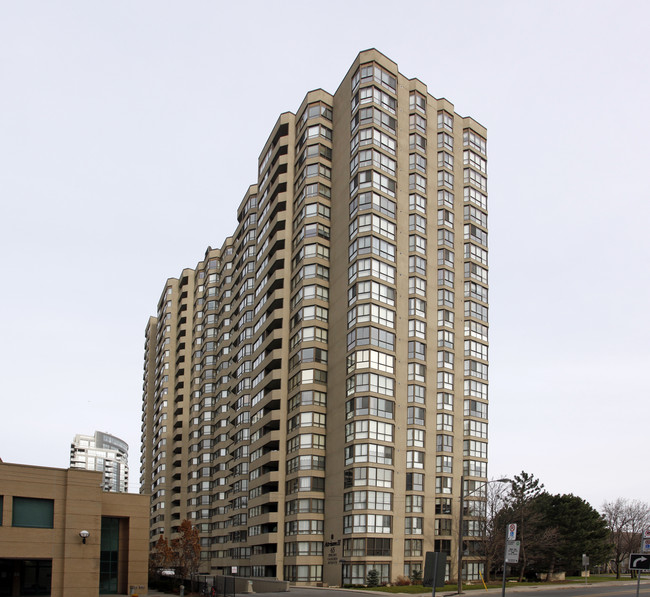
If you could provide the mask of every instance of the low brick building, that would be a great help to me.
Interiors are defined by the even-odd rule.
[[[102,594],[129,594],[131,587],[140,595],[147,595],[149,503],[149,495],[104,492],[102,474],[97,472],[4,463],[0,462],[0,596],[49,595],[53,597],[92,597]]]

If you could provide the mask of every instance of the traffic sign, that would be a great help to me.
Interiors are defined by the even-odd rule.
[[[515,540],[516,538],[517,524],[515,523],[510,523],[507,527],[507,539],[508,541]]]
[[[650,528],[645,528],[643,534],[643,538],[650,538]]]
[[[629,567],[630,570],[650,570],[650,556],[642,553],[636,553],[630,554]]]
[[[519,559],[520,546],[521,542],[517,541],[508,540],[506,546],[505,563],[518,563]]]
[[[643,542],[642,550],[645,554],[645,552],[650,552],[650,539],[644,539]]]

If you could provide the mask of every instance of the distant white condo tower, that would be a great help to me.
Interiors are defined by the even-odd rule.
[[[77,434],[71,444],[70,457],[70,468],[99,471],[104,473],[103,489],[107,491],[122,492],[128,492],[128,444],[119,438],[103,432],[95,432],[94,436]]]

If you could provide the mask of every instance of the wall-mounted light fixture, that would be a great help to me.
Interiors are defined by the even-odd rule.
[[[83,530],[79,532],[79,535],[82,539],[82,543],[85,544],[86,544],[86,540],[90,535],[90,534],[87,530]]]

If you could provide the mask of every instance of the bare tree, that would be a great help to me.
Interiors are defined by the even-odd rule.
[[[489,483],[486,487],[486,498],[481,537],[481,548],[482,554],[485,559],[485,572],[487,581],[491,579],[492,568],[502,561],[504,556],[506,526],[508,522],[504,513],[509,487],[501,483]]]
[[[624,498],[619,498],[614,501],[605,502],[602,507],[602,513],[610,530],[610,535],[612,547],[612,558],[617,578],[620,578],[621,570],[621,565],[629,555],[639,549],[643,535],[643,530],[650,527],[650,506],[646,503],[636,500],[632,501]]]

